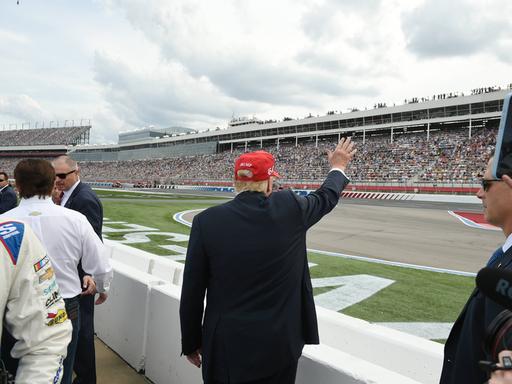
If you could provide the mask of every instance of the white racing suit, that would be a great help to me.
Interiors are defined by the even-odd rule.
[[[67,352],[67,347],[71,339],[72,326],[67,317],[63,300],[60,296],[51,263],[38,239],[28,226],[19,221],[9,221],[1,220],[0,225],[0,330],[3,322],[8,331],[18,340],[11,352],[14,358],[20,359],[15,384],[55,384],[60,383],[63,371],[62,364]]]

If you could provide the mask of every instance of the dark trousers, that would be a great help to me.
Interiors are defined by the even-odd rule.
[[[18,366],[19,360],[12,357],[10,353],[15,344],[17,340],[8,332],[4,326],[2,330],[2,338],[0,350],[1,350],[0,358],[3,361],[8,372],[15,376]]]
[[[83,295],[80,300],[80,309],[81,323],[79,332],[77,349],[74,366],[76,377],[73,382],[73,384],[96,384],[96,370],[95,357],[94,334],[94,295]]]
[[[235,382],[213,381],[206,383],[208,384],[294,384],[296,376],[298,361],[294,363],[270,377],[253,381],[248,381],[233,383]]]
[[[63,363],[64,370],[62,379],[61,384],[71,384],[72,382],[73,367],[75,359],[78,337],[80,326],[80,297],[79,296],[69,299],[64,299],[67,313],[68,313],[68,316],[72,323],[72,339],[68,347],[67,351],[67,355]]]

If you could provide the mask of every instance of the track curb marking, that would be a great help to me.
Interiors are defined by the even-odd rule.
[[[395,266],[405,268],[428,271],[470,277],[475,277],[477,273],[440,268],[419,265],[400,262],[396,262],[387,260],[372,258],[361,256],[351,255],[340,253],[320,250],[308,248],[307,251],[321,254],[326,256],[330,256],[350,259],[385,265]],[[189,210],[176,213],[173,217],[174,220],[191,228],[192,223],[184,219],[185,214],[201,211],[205,209],[196,209],[194,210]]]

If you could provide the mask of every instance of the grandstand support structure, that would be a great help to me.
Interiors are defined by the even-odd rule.
[[[392,141],[401,134],[409,132],[424,132],[428,141],[432,132],[457,127],[467,129],[467,136],[471,137],[475,129],[496,126],[500,119],[504,96],[510,90],[500,90],[494,92],[427,101],[346,113],[334,113],[323,116],[267,123],[255,122],[251,124],[235,125],[228,128],[158,139],[154,138],[134,142],[100,146],[87,146],[77,147],[74,154],[77,160],[96,161],[137,160],[148,158],[165,158],[194,155],[213,154],[227,151],[246,150],[265,147],[278,147],[282,144],[294,142],[296,147],[301,142],[314,140],[317,144],[324,139],[333,139],[348,136],[362,137],[363,145],[369,136],[387,135]]]
[[[0,163],[3,169],[12,171],[16,162],[23,158],[32,157],[51,159],[57,156],[69,153],[75,146],[88,144],[90,139],[90,131],[92,127],[89,120],[82,119],[79,124],[75,124],[75,120],[66,120],[63,126],[40,128],[29,128],[18,129],[0,130]]]

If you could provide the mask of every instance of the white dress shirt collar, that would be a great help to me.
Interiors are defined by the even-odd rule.
[[[19,206],[22,206],[36,204],[44,204],[53,203],[53,202],[50,196],[32,196],[34,197],[20,199]]]
[[[502,247],[503,252],[507,252],[508,250],[512,245],[512,234],[510,234],[507,238],[503,246]]]
[[[69,198],[77,186],[80,182],[80,178],[73,186],[66,191],[64,191],[64,194],[61,201],[61,206],[65,206],[65,205],[69,199]]]

